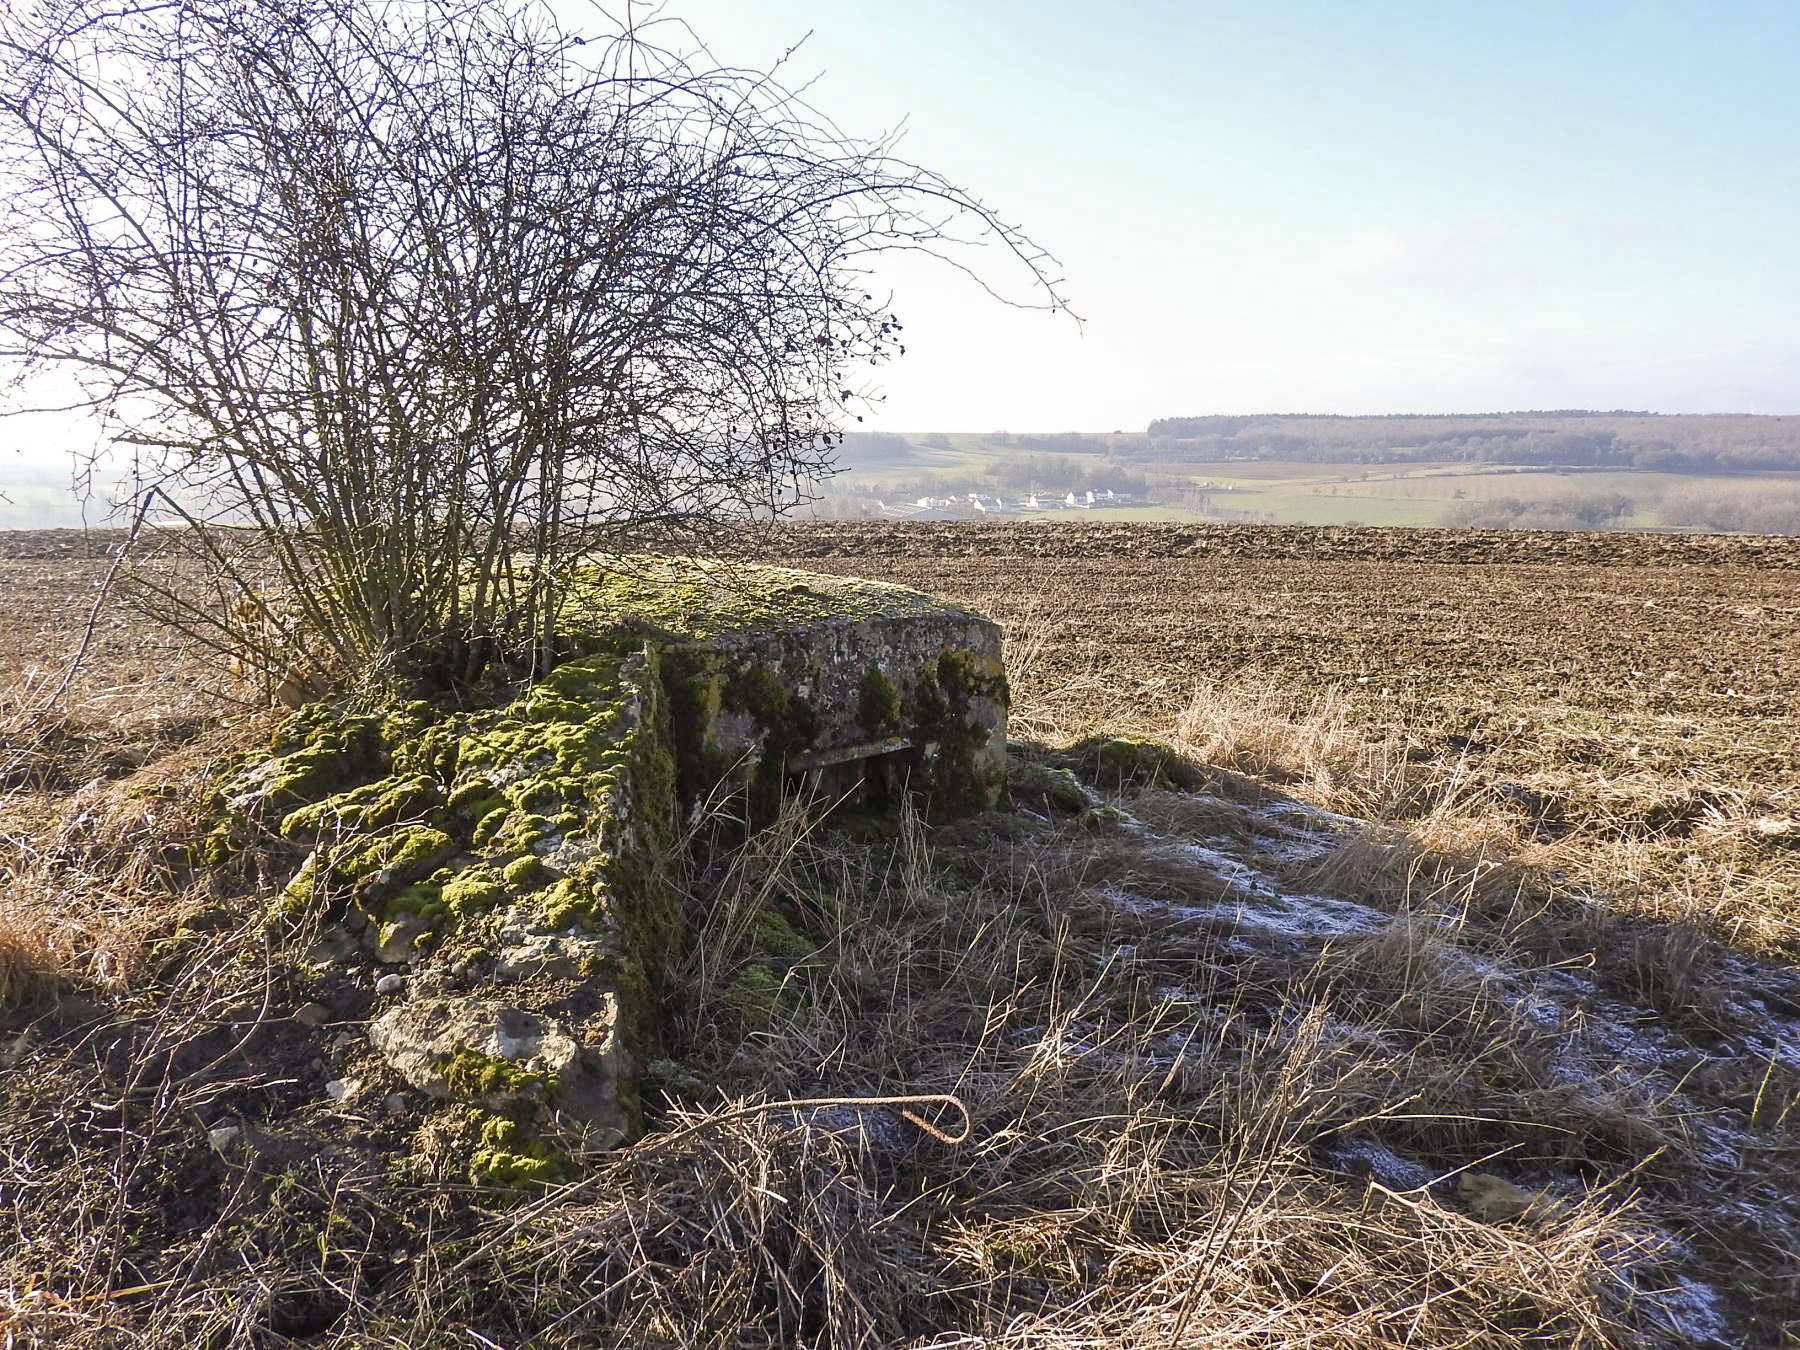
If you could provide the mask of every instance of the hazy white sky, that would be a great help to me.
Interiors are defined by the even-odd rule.
[[[953,276],[897,274],[895,307],[908,326],[909,356],[882,377],[889,396],[877,424],[894,429],[1137,429],[1154,416],[1215,411],[1452,411],[1584,406],[1686,411],[1800,412],[1800,6],[1783,0],[1713,3],[1343,3],[1339,0],[1142,0],[1103,7],[1063,0],[670,0],[722,61],[764,66],[806,36],[787,68],[791,79],[817,76],[811,100],[850,131],[876,132],[908,119],[904,151],[968,187],[1058,255],[1085,326],[1002,310]]]
[[[895,430],[1141,429],[1152,417],[1222,411],[1452,411],[1569,407],[1800,413],[1800,5],[1788,0],[1661,4],[1637,0],[1417,0],[1117,0],[1109,7],[1058,0],[671,0],[659,13],[684,17],[721,62],[764,68],[796,45],[784,75],[849,132],[874,135],[906,121],[902,152],[964,185],[1058,256],[1084,324],[1001,308],[956,274],[910,265],[889,275],[909,354],[878,375],[887,399],[866,425]],[[0,484],[66,466],[67,426],[0,422]],[[600,26],[584,0],[555,0],[572,25]]]

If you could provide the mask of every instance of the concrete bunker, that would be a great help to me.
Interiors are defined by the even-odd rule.
[[[622,558],[575,579],[559,626],[569,657],[537,680],[494,692],[485,706],[445,709],[422,703],[375,709],[322,701],[301,710],[277,732],[270,750],[237,767],[222,784],[227,816],[210,846],[227,851],[240,829],[272,828],[293,846],[296,865],[277,912],[327,921],[339,961],[408,970],[404,998],[372,1012],[369,1044],[391,1072],[466,1120],[473,1176],[510,1182],[550,1179],[565,1160],[540,1129],[551,1114],[584,1130],[590,1148],[626,1141],[642,1129],[639,1082],[658,1049],[671,969],[688,940],[676,874],[684,823],[707,801],[735,795],[751,828],[773,817],[784,793],[800,788],[882,811],[910,792],[938,819],[1005,804],[1007,691],[998,626],[970,611],[901,587],[780,569],[663,558]]]
[[[979,615],[902,587],[782,569],[659,559],[632,559],[577,586],[569,606],[580,624],[609,616],[636,640],[657,648],[681,799],[693,803],[727,781],[749,788],[753,811],[765,811],[784,788],[806,787],[827,798],[860,797],[871,807],[893,806],[901,789],[912,791],[939,817],[997,806],[1005,795],[1006,686],[998,627]]]

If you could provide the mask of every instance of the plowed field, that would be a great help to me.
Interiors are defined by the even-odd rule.
[[[1787,833],[1800,810],[1800,539],[1238,526],[819,524],[760,533],[744,550],[762,561],[900,582],[971,604],[1004,624],[1021,669],[1015,680],[1027,731],[1064,734],[1124,720],[1149,728],[1174,719],[1200,689],[1299,713],[1326,697],[1360,735],[1402,742],[1403,753],[1532,803],[1532,830],[1651,848],[1618,863],[1634,885],[1727,915],[1747,900],[1766,918],[1800,909],[1800,833]],[[0,687],[29,670],[49,672],[78,639],[116,536],[57,531],[0,533]],[[102,614],[73,701],[110,717],[127,704],[191,714],[206,690],[227,685],[213,668],[175,657],[155,632],[127,614]],[[1727,859],[1692,842],[1711,826],[1735,841]],[[1800,920],[1775,925],[1783,942],[1800,932]]]
[[[760,559],[905,583],[966,602],[1003,622],[1023,667],[1016,691],[1028,729],[1069,734],[1108,725],[1171,726],[1195,698],[1219,721],[1240,709],[1304,719],[1324,707],[1347,729],[1463,793],[1468,811],[1487,811],[1599,888],[1659,913],[1704,916],[1742,937],[1796,950],[1800,934],[1800,538],[1249,527],[826,525],[783,530],[757,544]]]
[[[781,531],[758,548],[758,557],[799,567],[889,579],[967,602],[1021,631],[1034,628],[1046,641],[1045,662],[1072,675],[1098,666],[1175,699],[1194,681],[1257,675],[1309,690],[1335,685],[1376,697],[1462,699],[1480,707],[1528,697],[1601,713],[1685,715],[1740,729],[1747,740],[1792,750],[1800,679],[1800,539],[1235,527],[922,526],[825,526]]]

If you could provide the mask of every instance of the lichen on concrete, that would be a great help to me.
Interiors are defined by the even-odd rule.
[[[865,672],[858,688],[857,718],[860,725],[872,740],[898,734],[904,707],[900,691],[892,678],[878,664],[871,664]]]

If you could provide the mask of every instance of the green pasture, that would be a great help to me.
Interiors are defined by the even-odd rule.
[[[1546,469],[1537,467],[1455,463],[1385,466],[1285,466],[1314,472],[1284,475],[1278,485],[1241,476],[1232,497],[1258,501],[1279,520],[1298,523],[1439,524],[1461,510],[1509,499],[1532,505],[1552,506],[1578,499],[1623,498],[1629,504],[1618,524],[1632,528],[1653,528],[1662,525],[1661,503],[1689,491],[1754,490],[1758,484],[1787,491],[1800,484],[1800,473],[1729,475],[1617,470]]]

